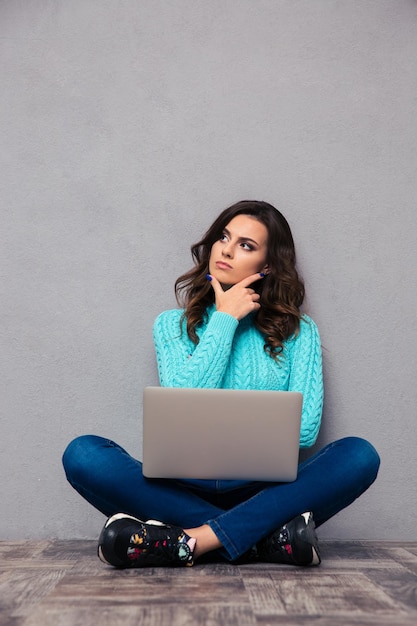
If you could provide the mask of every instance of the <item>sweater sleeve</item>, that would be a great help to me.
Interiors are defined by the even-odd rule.
[[[197,388],[219,388],[229,361],[234,335],[239,322],[235,318],[225,313],[214,311],[201,333],[199,342],[196,347],[188,336],[184,325],[180,326],[182,310],[171,310],[160,314],[155,321],[153,331],[158,370],[161,386],[170,387]]]
[[[307,316],[303,316],[300,326],[300,332],[294,340],[292,362],[289,383],[289,390],[302,392],[303,396],[303,402],[300,441],[300,448],[311,447],[316,441],[320,427],[322,414],[323,400],[322,356],[320,339],[317,327],[313,320]]]

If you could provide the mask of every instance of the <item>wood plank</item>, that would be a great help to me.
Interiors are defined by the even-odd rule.
[[[286,575],[271,572],[256,576],[243,574],[243,581],[248,592],[255,615],[308,615],[313,616],[334,615],[374,615],[382,614],[396,616],[406,615],[406,611],[401,604],[397,602],[376,585],[363,573],[348,573],[340,572],[324,573],[317,571],[301,572],[299,569]]]
[[[48,596],[54,589],[59,582],[65,575],[65,570],[49,569],[13,569],[8,576],[4,571],[0,576],[0,608],[3,613],[8,613],[16,617],[27,615],[43,598]]]
[[[227,606],[207,605],[193,606],[191,598],[189,602],[185,601],[180,605],[131,606],[127,605],[110,605],[91,608],[75,606],[56,607],[42,606],[25,621],[24,626],[165,626],[256,626],[257,623],[249,608],[236,605]]]
[[[109,570],[93,577],[79,576],[71,572],[50,592],[48,602],[53,603],[77,602],[78,605],[89,605],[93,602],[101,605],[124,604],[146,606],[158,603],[165,604],[183,604],[184,596],[192,598],[193,604],[208,604],[227,605],[233,599],[234,604],[244,605],[249,603],[245,588],[241,579],[237,577],[201,576],[195,574],[187,568],[175,570],[176,576],[152,576],[148,570]]]

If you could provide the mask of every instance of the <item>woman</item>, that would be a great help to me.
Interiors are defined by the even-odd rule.
[[[320,558],[315,529],[362,494],[375,480],[379,466],[379,457],[373,446],[361,438],[349,437],[330,444],[300,465],[297,480],[292,483],[269,483],[234,481],[147,479],[143,477],[141,464],[114,442],[95,436],[84,436],[72,441],[64,454],[63,461],[69,483],[90,503],[109,517],[100,535],[98,553],[103,562],[119,567],[140,567],[160,565],[191,565],[206,555],[225,558],[230,561],[249,559],[298,565],[318,565]],[[199,243],[191,247],[195,267],[176,281],[177,299],[184,308],[163,312],[154,323],[154,339],[161,386],[290,390],[303,392],[303,402],[300,447],[308,447],[314,444],[319,431],[323,399],[320,339],[313,319],[299,312],[304,298],[304,286],[297,273],[294,243],[288,223],[282,214],[269,203],[243,200],[223,211]]]

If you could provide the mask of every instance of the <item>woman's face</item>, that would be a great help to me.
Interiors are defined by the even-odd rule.
[[[209,273],[215,277],[224,286],[231,286],[251,275],[268,270],[266,263],[268,235],[265,225],[252,216],[239,214],[227,224],[220,239],[214,243],[211,249],[209,264]]]

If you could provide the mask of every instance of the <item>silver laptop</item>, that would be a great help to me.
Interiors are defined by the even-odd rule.
[[[291,482],[297,478],[301,415],[303,396],[299,392],[219,389],[191,389],[160,387],[148,387],[144,389],[143,416],[143,472],[146,477],[157,478],[239,480]]]

